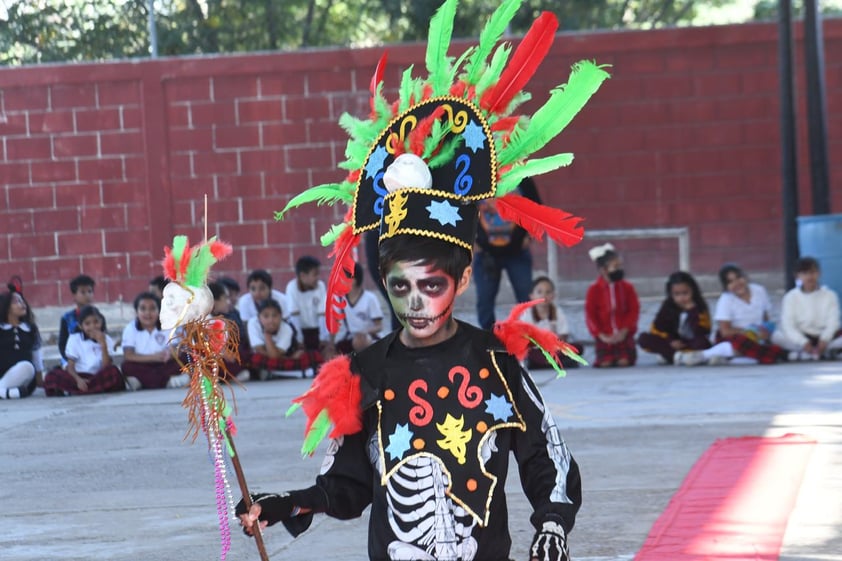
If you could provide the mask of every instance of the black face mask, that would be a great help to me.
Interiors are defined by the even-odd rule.
[[[624,269],[617,269],[610,272],[609,271],[608,276],[611,282],[617,282],[624,279]]]

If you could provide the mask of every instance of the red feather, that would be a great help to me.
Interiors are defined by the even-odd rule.
[[[335,257],[328,280],[325,316],[327,328],[330,333],[337,333],[340,327],[341,320],[345,317],[344,310],[346,303],[343,297],[350,291],[355,263],[353,256],[353,250],[360,242],[360,236],[353,233],[353,228],[348,226],[337,238],[329,257]]]
[[[533,23],[513,54],[511,60],[495,85],[487,90],[483,95],[480,104],[483,109],[490,113],[501,113],[506,109],[515,95],[524,88],[535,72],[549,50],[558,27],[558,22],[555,16],[549,12],[543,12]]]
[[[192,256],[189,241],[185,241],[184,249],[179,264],[179,278],[184,279],[186,275],[187,268]]]
[[[429,135],[434,123],[439,119],[444,112],[444,107],[440,104],[430,115],[421,120],[418,124],[409,134],[409,152],[410,152],[420,157],[424,152],[424,142]]]
[[[575,353],[575,349],[552,332],[527,322],[518,320],[525,310],[542,302],[542,300],[534,300],[516,305],[506,320],[495,324],[493,329],[495,334],[505,346],[508,352],[520,360],[525,359],[530,346],[534,344],[546,351],[550,356],[555,357],[556,363],[562,367],[557,357],[559,351],[566,354]]]
[[[584,219],[561,210],[539,204],[522,196],[511,193],[495,200],[500,218],[514,222],[526,230],[533,238],[542,239],[544,233],[559,244],[570,247],[578,243],[583,239],[584,230],[579,223]]]
[[[503,118],[496,121],[491,127],[492,131],[506,131],[507,133],[511,133],[515,126],[519,121],[521,117],[520,115],[515,115]]]
[[[371,79],[370,86],[371,97],[370,100],[370,108],[373,114],[375,111],[375,99],[377,91],[377,87],[383,80],[383,76],[388,56],[388,51],[384,51],[376,67],[375,72]]]
[[[314,421],[322,410],[326,410],[334,427],[329,436],[334,438],[355,433],[362,429],[362,412],[360,406],[362,396],[359,377],[353,374],[350,367],[350,356],[340,355],[322,365],[309,390],[292,401],[299,403],[308,419],[306,426],[305,434],[309,431]]]
[[[215,240],[209,244],[209,249],[212,255],[218,260],[223,259],[231,254],[233,250],[231,245],[221,241]]]
[[[164,269],[164,273],[167,279],[173,281],[177,279],[175,267],[174,259],[172,255],[170,247],[164,246],[165,257],[162,263]]]

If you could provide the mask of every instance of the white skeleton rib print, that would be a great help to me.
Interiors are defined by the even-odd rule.
[[[389,545],[389,558],[398,561],[474,561],[477,549],[477,541],[471,535],[476,523],[475,519],[459,505],[451,500],[445,493],[448,485],[447,475],[438,461],[428,456],[419,456],[409,460],[398,469],[387,482],[388,519],[391,528],[397,539]],[[496,449],[496,434],[492,433],[482,446],[480,453],[485,462]],[[369,450],[373,457],[373,465],[379,466],[377,447],[372,445]]]

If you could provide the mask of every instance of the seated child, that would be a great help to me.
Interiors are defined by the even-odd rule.
[[[237,302],[237,310],[240,316],[242,322],[246,323],[251,319],[257,316],[258,311],[258,307],[262,302],[271,298],[277,301],[284,311],[288,309],[286,296],[281,292],[272,288],[273,284],[272,276],[265,270],[258,269],[251,272],[247,279],[247,284],[248,292],[240,296]]]
[[[612,244],[608,243],[590,250],[589,255],[596,264],[600,276],[588,289],[585,302],[585,318],[588,329],[595,339],[596,357],[594,367],[630,366],[635,364],[636,358],[635,334],[639,317],[640,306],[636,292],[632,284],[624,280],[624,271],[622,267],[622,260]]]
[[[303,348],[296,338],[295,328],[283,319],[280,303],[273,299],[269,299],[262,302],[259,308],[257,317],[251,318],[248,322],[247,327],[252,348],[252,354],[250,358],[250,366],[258,370],[260,379],[265,380],[272,371],[306,370],[311,364],[311,353],[305,353]],[[321,358],[317,351],[314,352],[321,363]]]
[[[574,347],[577,353],[581,355],[583,350],[583,345],[571,341],[567,319],[561,307],[555,303],[555,287],[551,279],[545,276],[540,276],[533,280],[532,290],[529,296],[530,300],[542,300],[542,302],[524,311],[519,320],[529,323],[557,334],[558,338],[570,344]],[[545,369],[551,367],[545,355],[537,348],[531,347],[527,357],[527,367],[531,369]],[[565,368],[578,368],[578,362],[560,353],[559,358]]]
[[[122,333],[122,342],[124,358],[121,368],[130,389],[137,390],[142,388],[153,389],[168,387],[181,387],[189,383],[189,376],[180,372],[181,367],[176,358],[171,340],[171,330],[162,330],[159,318],[161,302],[152,292],[143,292],[135,298],[134,305],[136,320],[127,324]]]
[[[661,305],[648,331],[640,334],[637,342],[644,351],[660,355],[667,364],[676,364],[695,365],[704,362],[703,354],[691,352],[711,348],[711,319],[707,304],[693,276],[685,271],[678,271],[670,275],[666,283],[666,298]]]
[[[296,278],[289,281],[285,293],[287,300],[289,320],[301,335],[305,350],[318,350],[326,346],[330,342],[324,323],[326,292],[326,286],[319,278],[321,264],[316,258],[309,256],[303,256],[297,260],[295,268]]]
[[[15,399],[29,396],[34,390],[43,370],[41,354],[41,338],[31,310],[21,292],[19,283],[11,282],[8,286],[9,290],[0,296],[0,334],[0,399]]]
[[[122,391],[126,386],[121,372],[113,363],[110,353],[114,346],[114,341],[106,332],[105,318],[96,307],[90,305],[82,308],[79,314],[79,330],[69,336],[66,349],[67,361],[66,369],[56,368],[45,374],[44,387],[47,396],[102,393]]]
[[[247,334],[237,311],[233,307],[227,286],[218,280],[218,281],[208,283],[208,287],[214,299],[211,315],[229,320],[234,324],[239,338],[238,351],[239,356],[237,361],[232,357],[225,358],[224,363],[229,373],[241,382],[247,381],[250,377],[250,371],[244,366],[249,364],[250,353]]]
[[[336,335],[336,350],[343,354],[349,354],[353,351],[360,351],[382,337],[383,313],[379,302],[375,294],[362,288],[364,277],[364,268],[357,262],[354,267],[353,283],[349,292],[344,298],[346,303],[344,310],[345,316]]]
[[[58,346],[61,357],[61,366],[65,367],[67,363],[67,359],[65,349],[70,335],[76,332],[78,328],[81,309],[85,306],[90,305],[93,300],[95,284],[94,279],[87,275],[81,274],[71,280],[69,284],[75,305],[74,309],[70,310],[63,315],[60,321],[59,332]]]
[[[788,360],[788,354],[786,350],[772,343],[770,337],[775,325],[770,322],[771,304],[767,292],[761,285],[749,282],[743,270],[735,264],[730,263],[724,265],[718,273],[724,291],[720,297],[715,308],[714,319],[717,323],[716,343],[728,343],[731,347],[731,356],[747,357],[753,363],[770,364]],[[727,348],[725,344],[714,348]]]
[[[811,257],[803,257],[796,262],[796,276],[800,285],[788,291],[783,298],[780,324],[772,335],[771,341],[789,351],[793,359],[812,360],[837,356],[842,350],[842,330],[840,330],[840,310],[838,296],[833,290],[820,284],[820,267],[818,261]]]
[[[163,291],[166,286],[170,281],[162,275],[159,275],[150,280],[149,284],[148,291],[157,297],[160,302],[163,298]]]

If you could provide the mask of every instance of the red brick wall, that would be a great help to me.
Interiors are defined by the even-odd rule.
[[[291,196],[310,185],[340,179],[346,136],[336,123],[343,111],[362,116],[368,109],[368,81],[382,49],[321,51],[81,65],[62,65],[0,70],[0,198],[0,275],[21,274],[31,301],[39,305],[70,303],[67,280],[81,271],[96,277],[98,301],[130,300],[158,272],[163,247],[178,232],[197,240],[203,238],[203,197],[207,193],[209,231],[234,244],[235,254],[216,269],[243,280],[250,268],[267,267],[283,286],[297,257],[307,252],[328,260],[317,239],[342,213],[327,208],[299,210],[279,224],[271,217]],[[534,110],[552,87],[565,81],[569,64],[583,57],[611,64],[613,76],[574,123],[549,149],[576,153],[574,165],[537,180],[545,201],[586,217],[588,227],[601,229],[661,226],[690,226],[693,271],[712,274],[723,260],[738,260],[750,271],[775,272],[782,264],[781,197],[776,26],[766,24],[673,30],[560,35],[530,89],[535,97],[528,109]],[[839,154],[842,142],[842,20],[825,22],[829,153]],[[631,274],[667,275],[676,263],[674,242],[622,243]],[[405,66],[423,67],[423,45],[389,46],[389,67],[385,77],[391,99]],[[810,214],[803,86],[799,86],[801,214]],[[560,273],[567,278],[589,278],[593,271],[582,247],[561,253]],[[832,212],[842,212],[842,189],[833,190]],[[831,180],[842,178],[842,160],[832,160]],[[796,66],[803,75],[802,54],[797,52]]]

